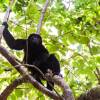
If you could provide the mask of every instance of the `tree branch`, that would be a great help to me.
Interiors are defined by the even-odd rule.
[[[74,97],[71,90],[69,86],[64,80],[63,78],[56,75],[53,77],[54,84],[55,83],[63,89],[63,95],[65,100],[74,100]]]
[[[44,18],[44,15],[47,9],[48,5],[50,1],[51,0],[46,0],[46,3],[45,3],[41,13],[41,16],[37,27],[37,31],[36,34],[40,34],[40,31],[42,26],[42,22]]]
[[[100,85],[100,70],[97,66],[96,69],[94,72],[95,75],[98,80],[98,84]]]
[[[44,76],[46,76],[46,80],[47,78],[50,82],[50,79],[52,81],[63,89],[63,96],[64,100],[75,100],[71,90],[67,83],[65,82],[63,78],[57,75],[56,75],[52,77],[50,73],[48,73]]]
[[[11,10],[10,8],[11,5],[12,7],[12,5],[14,2],[14,0],[10,0],[10,5],[10,6],[8,6],[7,10],[4,17],[3,22],[7,22],[8,21]],[[1,44],[1,40],[3,32],[3,31],[5,27],[3,24],[0,28],[0,42]]]
[[[7,97],[12,93],[15,88],[23,83],[24,83],[28,82],[27,78],[24,76],[25,77],[21,77],[17,79],[16,79],[8,86],[6,88],[1,94],[0,96],[0,100],[7,100]]]

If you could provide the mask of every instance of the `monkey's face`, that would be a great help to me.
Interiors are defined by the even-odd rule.
[[[31,34],[28,38],[28,42],[32,44],[37,44],[38,45],[42,44],[42,39],[40,35],[36,34]]]

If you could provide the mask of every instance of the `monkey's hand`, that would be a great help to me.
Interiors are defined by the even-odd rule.
[[[2,25],[4,25],[7,30],[8,26],[7,22],[3,22]]]
[[[40,61],[36,60],[33,62],[33,66],[34,65],[38,67],[40,65]]]

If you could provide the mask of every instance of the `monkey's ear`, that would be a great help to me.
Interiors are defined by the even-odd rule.
[[[6,26],[4,27],[7,28],[8,28],[8,26],[7,22],[3,22],[2,25]]]

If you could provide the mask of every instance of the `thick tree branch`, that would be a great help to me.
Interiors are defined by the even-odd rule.
[[[63,89],[63,96],[65,100],[74,100],[74,98],[71,90],[69,86],[64,80],[63,78],[56,75],[53,77],[54,84],[55,83]]]
[[[100,100],[100,85],[97,86],[91,89],[86,91],[80,95],[77,99],[78,100]]]
[[[41,13],[41,16],[37,27],[37,31],[36,34],[40,34],[40,31],[42,26],[42,22],[44,18],[44,15],[47,9],[48,5],[50,1],[51,0],[46,0],[46,3],[45,3]]]
[[[27,70],[24,66],[19,66],[21,67],[13,67],[22,75],[26,75],[27,79],[28,77],[29,82],[33,84],[33,86],[46,95],[52,98],[53,99],[58,100],[62,100],[57,94],[51,91],[50,91],[42,85],[39,83],[30,75],[29,74]],[[5,48],[0,45],[0,53],[8,60],[11,65],[16,66],[20,64],[14,59],[12,58],[14,58],[13,55],[10,54]]]
[[[25,77],[21,77],[17,79],[16,79],[8,86],[6,88],[1,94],[0,96],[0,100],[7,100],[7,97],[12,93],[15,88],[23,83],[24,83],[28,82],[27,78],[24,76]]]
[[[63,96],[64,100],[75,100],[71,90],[67,83],[65,82],[63,78],[57,75],[56,75],[52,77],[51,74],[52,73],[47,73],[46,75],[46,79],[51,80],[52,81],[63,89]]]

